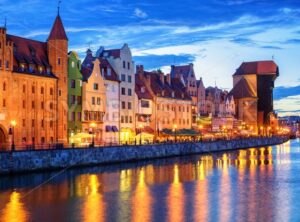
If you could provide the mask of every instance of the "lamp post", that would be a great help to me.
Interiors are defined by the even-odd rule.
[[[142,124],[139,124],[139,128],[140,138],[139,144],[142,145],[142,126],[143,128]]]
[[[95,132],[96,123],[93,122],[90,124],[92,137],[92,142],[91,147],[94,147],[95,145],[95,134],[94,130]]]
[[[175,143],[177,143],[177,126],[176,123],[173,127],[173,131],[175,136]]]
[[[200,137],[200,141],[202,141],[202,132],[203,126],[201,124],[199,127]]]
[[[12,139],[11,150],[12,152],[15,151],[15,140],[14,135],[15,137],[14,133],[15,135],[15,128],[16,124],[17,124],[15,120],[12,120],[11,123],[11,127],[9,133],[11,136],[12,134]]]

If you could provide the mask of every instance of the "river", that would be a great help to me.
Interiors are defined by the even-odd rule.
[[[106,221],[134,221],[138,222],[159,221],[300,221],[299,199],[300,195],[300,140],[293,140],[281,145],[270,147],[254,148],[229,152],[189,156],[107,166],[103,166],[33,174],[0,177],[0,221],[7,222],[23,222],[27,221],[48,222],[81,221],[91,222]]]

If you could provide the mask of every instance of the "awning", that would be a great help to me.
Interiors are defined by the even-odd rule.
[[[112,132],[112,126],[107,125],[106,128],[106,132]]]
[[[191,129],[182,129],[176,130],[176,132],[170,129],[163,129],[161,132],[167,135],[175,136],[176,133],[176,136],[197,136],[200,134],[196,131]]]
[[[112,126],[112,131],[114,132],[118,132],[119,131],[117,127],[116,126]]]

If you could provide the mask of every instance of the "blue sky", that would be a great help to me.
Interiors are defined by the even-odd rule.
[[[106,0],[63,0],[61,7],[61,14],[70,42],[70,50],[76,50],[83,56],[89,44],[94,52],[102,45],[108,48],[121,47],[126,41],[132,49],[136,63],[143,63],[147,69],[161,68],[168,73],[171,64],[181,64],[193,62],[197,77],[203,77],[206,86],[217,84],[221,88],[230,89],[232,85],[232,75],[236,69],[243,61],[264,60],[274,59],[279,66],[281,74],[276,83],[277,88],[275,92],[276,103],[275,108],[283,114],[299,114],[300,106],[300,0],[187,0],[183,1],[175,0],[146,0],[140,1]],[[44,41],[47,37],[52,24],[57,12],[57,1],[52,0],[45,5],[46,1],[38,0],[0,0],[0,20],[7,16],[9,33]]]

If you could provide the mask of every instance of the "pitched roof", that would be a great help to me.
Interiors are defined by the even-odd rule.
[[[254,91],[248,83],[246,79],[244,78],[242,78],[229,93],[228,96],[232,96],[235,98],[233,99],[250,98],[257,98]]]
[[[27,73],[30,74],[34,75],[50,77],[54,77],[55,76],[51,73],[47,73],[45,68],[50,68],[50,66],[47,53],[47,43],[29,39],[24,38],[7,34],[7,40],[13,42],[14,44],[14,56],[13,67],[15,72]],[[31,64],[44,67],[44,71],[42,72],[41,72],[37,69],[33,70],[29,72],[28,67],[27,68],[27,69],[22,70],[20,66],[21,63],[24,64],[30,65]]]
[[[99,59],[100,63],[100,67],[101,75],[103,75],[106,80],[114,81],[118,81],[119,82],[118,76],[114,69],[113,68],[107,60],[103,58],[99,58],[93,57],[91,53],[88,53],[84,60],[82,64],[81,72],[83,76],[83,80],[86,81],[88,80],[91,75],[94,68],[94,61],[97,59]],[[108,75],[107,69],[110,68],[110,75]]]
[[[52,29],[48,38],[48,42],[50,40],[68,40],[64,27],[62,21],[59,14],[58,16],[57,14],[57,16],[53,25]]]
[[[190,69],[193,69],[193,65],[191,64],[187,65],[175,66],[176,65],[171,66],[171,76],[173,77],[177,77],[175,76],[179,74],[183,75],[184,78],[187,78],[189,74],[192,70]]]
[[[137,95],[139,100],[140,99],[149,99],[149,100],[153,99],[153,98],[150,91],[146,85],[145,82],[146,80],[142,78],[141,77],[140,75],[136,74],[135,77],[135,92]],[[143,87],[143,92],[142,90]]]
[[[121,53],[121,49],[113,49],[109,50],[104,50],[101,55],[102,56],[104,56],[105,52],[106,54],[107,52],[108,56],[111,56],[115,58],[119,58]]]
[[[268,75],[278,75],[278,67],[274,61],[255,61],[253,62],[243,62],[239,68],[236,71],[234,75],[244,75],[249,74]]]
[[[108,60],[103,58],[99,58],[100,62],[100,68],[101,72],[104,72],[101,74],[105,76],[103,77],[107,80],[119,82],[118,76],[117,74],[111,65],[108,61]],[[107,69],[108,69],[112,70],[110,71],[110,75],[108,75]]]
[[[183,84],[180,79],[176,78],[171,78],[171,85],[168,84],[166,80],[165,79],[163,83],[161,80],[159,76],[164,74],[156,71],[154,72],[148,72],[144,71],[144,74],[146,78],[150,78],[150,83],[151,89],[153,93],[154,94],[160,97],[172,98],[176,99],[185,100],[191,100],[191,98],[187,92],[186,88]],[[173,91],[174,93],[174,98],[173,95]]]
[[[199,78],[201,79],[196,81],[198,89],[201,85],[201,87],[204,87],[204,84],[202,78]]]

